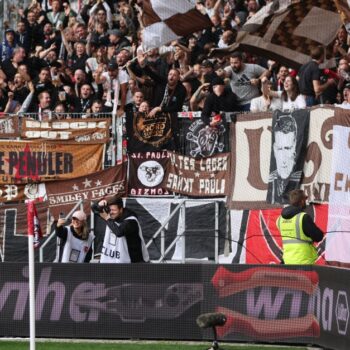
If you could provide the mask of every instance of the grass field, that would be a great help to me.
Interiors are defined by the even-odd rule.
[[[36,344],[36,350],[81,350],[79,349],[87,350],[155,350],[153,349],[162,350],[204,350],[210,347],[210,342],[206,343],[194,344],[176,343],[172,344],[168,342],[164,343],[160,342],[150,343],[132,342],[134,343],[103,343],[95,342],[97,343],[89,342],[44,342],[40,340]],[[224,350],[296,350],[294,349],[302,350],[306,350],[306,347],[295,347],[257,345],[234,345],[225,343],[221,343],[220,346]],[[29,346],[29,341],[4,341],[0,340],[0,350],[28,350]]]

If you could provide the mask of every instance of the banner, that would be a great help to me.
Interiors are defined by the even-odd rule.
[[[27,237],[28,233],[27,204],[24,203],[20,204],[9,204],[0,206],[0,260],[5,261],[28,261],[28,241]],[[48,206],[46,202],[39,202],[35,204],[37,212],[37,216],[40,223],[41,231],[44,237],[49,234],[50,227]],[[53,244],[55,245],[55,240],[53,240]]]
[[[174,149],[175,145],[174,136],[175,138],[178,130],[177,117],[177,113],[158,113],[152,117],[144,113],[140,113],[131,113],[126,116],[126,125],[128,140],[128,145],[127,147],[129,152],[141,152],[156,151],[164,149]]]
[[[229,175],[229,154],[227,153],[196,160],[195,158],[181,155],[169,152],[170,156],[170,166],[164,178],[164,185],[168,190],[173,192],[191,196],[205,197],[218,196],[226,196],[227,186]]]
[[[162,186],[163,179],[168,168],[168,161],[169,157],[167,151],[158,152],[134,153],[130,154],[129,159],[128,193],[129,195],[136,196],[170,195],[170,192]]]
[[[237,122],[232,125],[231,132],[231,177],[230,194],[228,198],[228,206],[232,209],[255,209],[270,208],[276,206],[266,202],[268,186],[271,144],[272,113],[255,113],[238,116]],[[332,152],[332,135],[333,125],[350,126],[350,120],[347,116],[348,111],[337,108],[316,108],[310,110],[310,121],[308,141],[306,151],[301,187],[307,194],[310,202],[323,203],[329,201],[329,194]]]
[[[226,316],[226,324],[217,328],[219,342],[263,342],[293,344],[316,344],[323,348],[341,350],[348,350],[350,341],[349,312],[350,287],[346,282],[350,277],[350,270],[321,266],[267,266],[195,264],[112,264],[58,264],[36,264],[36,330],[38,337],[87,338],[114,339],[124,338],[190,340],[213,341],[212,328],[200,329],[195,322],[198,316],[205,313],[223,312]],[[0,337],[29,337],[28,267],[26,263],[2,263],[0,269]]]
[[[302,173],[307,142],[308,138],[309,124],[309,110],[298,110],[291,113],[283,113],[280,111],[275,111],[273,115],[272,126],[272,146],[271,153],[269,181],[267,197],[267,202],[273,204],[277,203],[284,204],[288,204],[288,193],[292,190],[299,188],[302,178]]]
[[[2,117],[0,120],[0,139],[14,138],[19,137],[19,117],[17,116],[10,116],[6,117]]]
[[[228,151],[227,147],[228,141],[228,133],[227,124],[224,122],[217,127],[207,127],[205,123],[200,119],[194,121],[190,120],[182,120],[182,126],[181,131],[183,134],[182,136],[184,144],[184,153],[189,156],[198,158],[199,157],[208,157],[218,153],[224,152]]]
[[[82,120],[72,119],[68,119],[56,121],[37,121],[23,117],[21,128],[21,135],[22,139],[59,141],[59,140],[76,142],[77,143],[92,144],[102,143],[104,144],[109,141],[109,137],[110,119],[86,119]]]
[[[280,233],[276,225],[276,221],[281,213],[281,209],[270,209],[268,210],[251,210],[245,220],[242,221],[242,228],[244,232],[244,237],[242,237],[242,243],[245,248],[245,261],[241,263],[252,264],[280,264],[282,260],[282,241]],[[323,232],[327,232],[327,227],[328,205],[312,205],[307,207],[305,211],[309,214],[316,224]],[[325,239],[317,245],[319,257],[316,263],[321,265],[325,264],[324,258],[325,246]]]
[[[51,182],[46,184],[47,201],[50,208],[50,213],[57,218],[60,212],[64,212],[66,214],[72,209],[75,204],[82,200],[84,201],[84,209],[88,214],[90,211],[90,201],[96,201],[105,197],[114,196],[124,196],[126,193],[126,163],[84,176],[68,180]]]
[[[217,49],[212,53],[227,55],[231,52],[239,50],[248,52],[254,55],[261,56],[274,60],[281,64],[295,69],[299,69],[301,65],[311,61],[310,51],[314,48],[319,46],[324,47],[326,64],[335,66],[332,50],[337,33],[342,24],[335,4],[338,0],[334,1],[330,0],[274,0],[263,7],[246,22],[238,32],[235,43],[224,49]],[[327,23],[327,26],[320,26],[320,23]]]
[[[142,3],[142,13],[141,20],[143,29],[142,40],[142,44],[145,50],[159,47],[181,37],[187,36],[194,32],[200,31],[206,28],[210,28],[212,24],[208,15],[203,10],[203,13],[199,10],[194,2],[183,0],[178,0],[176,2],[170,2],[166,3],[153,0],[144,0]]]
[[[101,170],[102,166],[103,154],[104,145],[99,144],[89,145],[72,145],[53,143],[11,141],[2,141],[0,144],[0,184],[39,182],[58,180],[77,177],[95,172]]]
[[[333,131],[333,157],[332,164],[331,183],[329,201],[329,216],[328,229],[329,233],[327,237],[326,248],[326,260],[333,263],[335,262],[350,265],[350,214],[349,216],[350,208],[350,127],[334,126]]]
[[[27,200],[27,199],[32,200],[38,199],[44,197],[46,193],[45,189],[45,185],[43,184],[30,183],[25,185],[19,184],[0,184],[0,203],[15,202]]]

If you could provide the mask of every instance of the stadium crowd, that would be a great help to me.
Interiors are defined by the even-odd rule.
[[[80,113],[84,116],[111,112],[114,106],[118,117],[129,111],[140,111],[153,115],[158,112],[201,111],[203,120],[208,124],[216,124],[211,117],[221,111],[264,111],[277,109],[290,110],[318,104],[336,104],[344,108],[350,108],[350,83],[348,46],[348,35],[344,28],[340,29],[334,44],[333,54],[337,61],[336,70],[319,70],[324,55],[320,48],[315,48],[311,54],[312,60],[301,68],[298,72],[276,62],[247,53],[233,52],[222,58],[208,58],[212,48],[226,48],[235,42],[237,32],[247,20],[270,0],[196,0],[197,9],[207,12],[213,26],[156,49],[144,50],[142,44],[142,0],[86,0],[77,10],[77,3],[64,0],[40,1],[34,0],[25,8],[18,8],[18,21],[15,28],[6,28],[0,48],[1,67],[0,74],[0,111],[3,115],[7,113],[37,113],[37,119],[60,118],[63,113]],[[45,112],[54,111],[54,115]]]

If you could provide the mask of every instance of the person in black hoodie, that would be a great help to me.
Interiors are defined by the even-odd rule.
[[[203,122],[207,125],[214,126],[220,121],[215,121],[211,118],[221,112],[233,112],[238,110],[237,103],[237,98],[230,88],[225,87],[225,81],[221,78],[217,77],[212,80],[211,84],[213,88],[213,92],[209,94],[205,101],[201,117]]]
[[[314,264],[318,257],[317,251],[312,242],[320,242],[323,238],[323,233],[316,225],[309,214],[305,213],[307,197],[303,191],[299,189],[290,191],[289,196],[289,200],[290,206],[284,208],[281,213],[276,222],[277,226],[281,233],[283,246],[283,262],[286,264]]]

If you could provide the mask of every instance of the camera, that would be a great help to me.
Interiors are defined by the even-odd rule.
[[[91,210],[92,210],[94,214],[99,214],[103,212],[109,213],[110,211],[110,209],[108,205],[102,206],[98,205],[98,202],[97,204],[96,202],[91,204]]]

